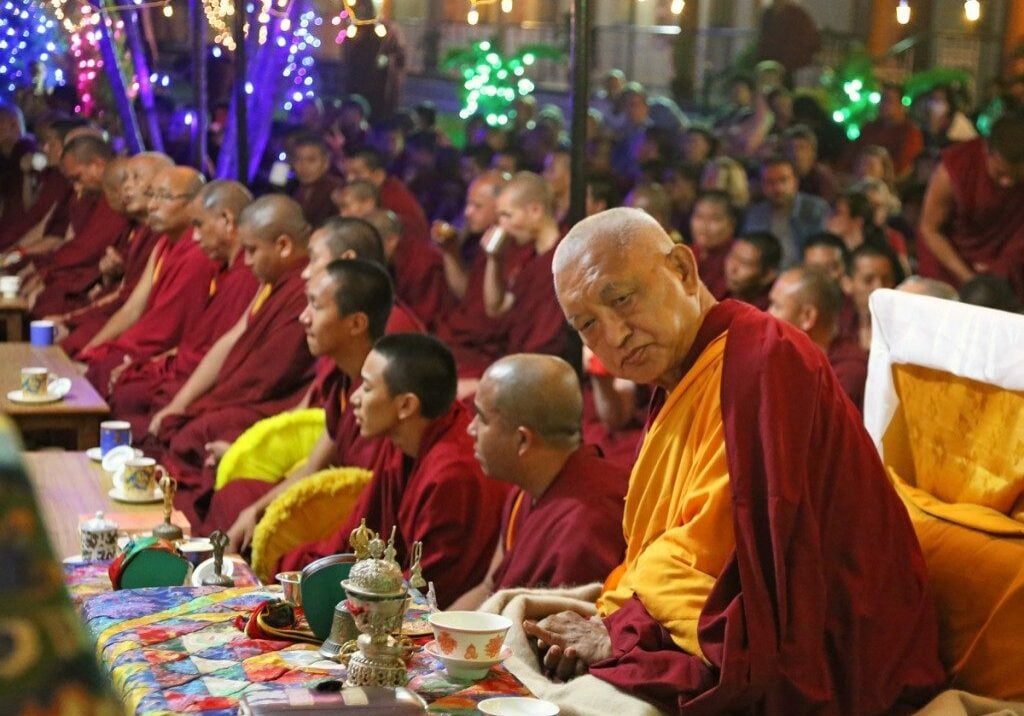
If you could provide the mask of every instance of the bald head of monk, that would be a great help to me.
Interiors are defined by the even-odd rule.
[[[243,209],[239,217],[238,235],[246,257],[246,261],[258,279],[266,283],[275,284],[290,270],[304,264],[308,256],[308,244],[311,228],[304,215],[301,206],[294,200],[281,194],[270,194],[256,200]]]
[[[332,199],[338,207],[340,215],[344,217],[363,218],[379,206],[379,191],[378,186],[367,180],[357,179],[351,181],[332,195]]]
[[[671,390],[683,375],[682,364],[705,317],[715,301],[698,276],[694,257],[687,245],[675,244],[656,220],[638,209],[616,208],[591,216],[576,224],[558,246],[552,263],[557,297],[567,319],[585,343],[613,374],[640,383],[655,383]]]
[[[523,171],[514,175],[500,192],[497,202],[499,226],[520,245],[534,244],[544,233],[557,228],[557,223],[554,217],[555,206],[553,196],[549,186],[544,178],[534,173]]]
[[[142,221],[146,219],[148,213],[150,185],[157,173],[162,170],[174,166],[173,162],[167,155],[157,152],[143,152],[128,159],[125,179],[122,188],[122,199],[124,203],[126,213],[135,220]]]
[[[190,203],[202,188],[205,182],[203,176],[194,168],[182,166],[172,166],[158,172],[150,184],[147,223],[154,232],[160,234],[167,234],[176,239],[191,225]]]
[[[68,142],[63,149],[61,161],[61,169],[78,194],[95,194],[103,189],[104,177],[107,166],[114,158],[114,151],[108,143],[101,139],[91,135],[82,135]]]
[[[835,337],[843,296],[838,283],[825,273],[814,268],[796,267],[782,273],[774,283],[769,295],[770,302],[768,312],[777,318],[797,327],[811,338],[818,345],[827,350]]]
[[[578,378],[569,364],[556,356],[534,354],[515,354],[500,359],[489,367],[481,379],[475,398],[476,415],[468,430],[475,441],[475,454],[485,474],[498,480],[518,485],[536,497],[540,496],[563,467],[570,454],[578,448],[581,442],[582,396]]]
[[[127,173],[127,159],[120,157],[116,157],[106,164],[102,182],[102,187],[106,200],[112,209],[121,214],[125,213],[122,189]]]
[[[205,185],[192,200],[188,209],[193,231],[193,238],[212,260],[224,265],[230,264],[234,260],[241,248],[237,233],[238,218],[241,212],[253,199],[251,192],[239,182],[227,180],[216,180]]]
[[[386,262],[390,263],[399,245],[403,230],[403,225],[401,220],[395,212],[387,209],[380,208],[368,213],[364,218],[368,222],[374,226],[381,239]]]
[[[343,217],[331,217],[319,228],[312,233],[309,240],[309,262],[302,272],[302,278],[312,285],[326,269],[330,262],[341,259],[359,259],[372,262],[384,268],[386,261],[380,236],[374,226],[362,219]]]
[[[508,175],[496,170],[489,170],[484,172],[471,183],[467,191],[464,213],[466,227],[472,234],[481,234],[498,222],[497,198],[508,181]]]

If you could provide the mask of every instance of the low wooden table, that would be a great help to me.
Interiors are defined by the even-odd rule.
[[[23,433],[44,430],[71,430],[75,435],[75,449],[84,450],[99,444],[99,423],[109,415],[109,406],[77,369],[61,348],[56,346],[39,347],[24,343],[0,343],[0,411],[10,416],[17,424]],[[27,404],[12,402],[7,396],[8,392],[20,388],[20,372],[22,367],[45,366],[52,374],[72,379],[72,390],[60,401],[42,404]]]
[[[162,503],[138,504],[123,503],[114,500],[107,495],[113,486],[111,476],[82,452],[41,451],[23,453],[29,477],[43,511],[47,529],[58,557],[63,558],[80,553],[78,526],[81,516],[91,514],[99,510],[112,514],[129,514],[142,525],[151,528],[163,521]]]
[[[7,342],[20,342],[24,340],[24,319],[28,312],[28,305],[26,300],[22,298],[15,298],[11,299],[0,297],[0,320],[4,325],[6,330],[5,334]]]

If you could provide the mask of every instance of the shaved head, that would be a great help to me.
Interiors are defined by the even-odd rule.
[[[202,204],[203,209],[213,212],[227,212],[237,218],[242,210],[253,201],[253,196],[249,189],[239,182],[230,180],[216,180],[203,187],[198,196],[199,200]]]
[[[149,192],[147,222],[152,230],[159,233],[184,231],[191,222],[189,204],[202,188],[205,180],[195,168],[180,166],[171,166],[158,172],[149,186]]]
[[[553,261],[553,270],[557,288],[559,273],[577,262],[583,255],[599,251],[637,251],[652,255],[660,255],[670,251],[675,244],[654,217],[641,210],[629,208],[613,208],[582,220],[571,229],[556,249]]]
[[[239,223],[247,228],[257,240],[267,243],[272,242],[282,235],[290,238],[295,243],[305,249],[311,232],[311,228],[304,215],[301,207],[294,199],[280,194],[270,194],[254,201],[245,208],[239,216]]]
[[[501,193],[511,198],[514,204],[522,205],[539,204],[547,215],[553,215],[555,208],[555,201],[549,183],[541,176],[532,172],[522,171],[515,174],[506,184]]]
[[[103,177],[103,188],[108,204],[119,213],[124,213],[124,204],[122,194],[122,186],[127,176],[128,162],[126,158],[116,157],[106,164]]]
[[[163,179],[176,190],[183,194],[187,194],[190,201],[202,189],[205,182],[203,175],[197,170],[191,167],[185,166],[172,166],[162,171],[159,176]]]
[[[582,397],[578,378],[570,365],[560,358],[551,355],[529,354],[514,354],[498,360],[489,367],[481,379],[481,390],[486,385],[490,386],[494,412],[511,426],[526,427],[540,436],[543,441],[554,447],[570,450],[576,449],[581,442]]]
[[[149,190],[149,186],[156,174],[162,170],[174,166],[174,162],[167,155],[157,152],[143,152],[128,159],[125,179],[122,188],[122,199],[127,213],[137,219],[145,218],[149,210],[148,199],[145,195]]]

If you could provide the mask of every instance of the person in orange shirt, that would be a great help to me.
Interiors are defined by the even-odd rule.
[[[553,265],[558,300],[571,326],[606,367],[620,377],[658,387],[625,502],[623,526],[627,546],[624,562],[607,578],[594,619],[565,611],[522,626],[538,643],[545,669],[563,680],[586,672],[673,713],[694,706],[704,711],[878,713],[920,704],[945,682],[939,658],[937,624],[920,549],[908,517],[852,404],[845,398],[823,352],[795,328],[737,301],[716,302],[699,278],[691,249],[673,242],[651,217],[631,209],[613,209],[583,220],[572,229],[557,250]]]

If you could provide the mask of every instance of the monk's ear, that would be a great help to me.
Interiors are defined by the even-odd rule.
[[[226,227],[229,231],[233,231],[236,227],[236,216],[231,212],[227,210],[223,210],[221,213],[221,218],[224,223]]]
[[[798,326],[802,331],[807,332],[811,330],[817,324],[819,317],[819,312],[817,307],[812,304],[805,304],[801,307]]]
[[[353,335],[360,335],[367,334],[369,329],[369,319],[366,313],[362,312],[354,312],[345,317],[350,321],[351,330]]]
[[[397,415],[400,420],[405,420],[420,415],[421,411],[421,403],[419,398],[415,393],[407,392],[399,395],[394,398]]]
[[[840,287],[844,294],[851,295],[852,291],[852,280],[850,276],[845,273],[840,279],[839,283]]]
[[[294,242],[287,234],[281,234],[275,239],[274,243],[280,257],[283,258],[287,258],[292,255],[294,248]]]
[[[347,249],[337,258],[340,260],[348,260],[357,259],[358,257],[354,249]]]
[[[517,456],[522,457],[531,448],[535,441],[536,437],[534,433],[528,428],[524,426],[519,426],[516,430],[516,446]]]
[[[684,244],[674,244],[672,248],[666,257],[670,269],[679,276],[684,286],[690,292],[695,292],[699,281],[695,257],[691,249]]]

